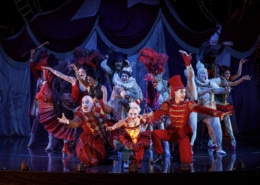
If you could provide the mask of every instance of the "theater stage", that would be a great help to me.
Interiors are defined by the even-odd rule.
[[[27,145],[30,137],[1,137],[0,148],[0,185],[33,184],[40,184],[45,185],[56,184],[54,185],[63,184],[122,184],[171,184],[175,183],[184,184],[204,183],[215,184],[223,184],[223,181],[227,179],[231,182],[244,182],[248,184],[260,179],[260,135],[256,134],[237,135],[237,149],[235,153],[231,150],[228,137],[224,137],[223,142],[223,148],[227,153],[225,156],[217,155],[215,151],[207,148],[207,139],[202,139],[201,143],[194,146],[193,168],[191,172],[182,172],[180,169],[180,162],[177,155],[173,153],[170,157],[166,157],[164,162],[157,164],[150,163],[155,156],[153,149],[145,151],[142,168],[130,173],[129,169],[123,168],[122,159],[115,153],[109,150],[108,160],[104,163],[97,166],[86,168],[79,170],[79,161],[75,155],[73,156],[62,157],[61,147],[49,153],[44,151],[48,141],[47,136],[39,136],[33,146],[28,149]],[[29,166],[27,168],[21,169],[22,162]],[[73,151],[73,144],[71,148]]]

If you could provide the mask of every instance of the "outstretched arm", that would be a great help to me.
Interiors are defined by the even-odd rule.
[[[195,74],[191,64],[192,56],[192,55],[190,52],[189,55],[186,51],[180,50],[179,51],[180,55],[181,54],[185,64],[187,72],[187,86],[189,93],[193,96],[191,97],[195,100],[197,100],[198,93],[196,88],[195,81]]]
[[[113,73],[112,69],[108,66],[107,62],[108,58],[105,58],[101,63],[101,67],[107,74],[111,75]]]
[[[67,119],[64,113],[62,113],[62,117],[61,118],[57,118],[59,122],[70,128],[76,128],[80,126],[82,122],[82,119],[78,116],[76,116],[72,119],[74,120],[71,120]]]
[[[228,82],[228,85],[231,86],[235,86],[239,84],[245,80],[251,80],[251,76],[247,75],[244,76],[237,80],[233,82],[233,81]]]
[[[100,65],[101,67],[107,74],[112,75],[113,71],[109,66],[107,63],[109,56],[114,52],[114,48],[111,46],[108,50],[106,56],[105,54],[105,59],[102,61]]]
[[[116,123],[112,126],[110,126],[106,127],[107,132],[108,131],[111,131],[121,127],[125,125],[126,125],[125,119],[124,119],[122,120],[121,120]]]
[[[50,67],[46,67],[42,66],[42,68],[47,70],[54,74],[56,76],[72,84],[73,85],[75,85],[76,81],[76,78],[71,76],[66,75]]]
[[[30,52],[30,62],[34,62],[34,56],[36,52],[35,48],[34,50],[33,48]]]
[[[102,85],[101,88],[102,93],[103,97],[103,101],[106,105],[107,104],[108,96],[107,90],[106,86]]]
[[[235,80],[239,77],[240,77],[242,70],[242,66],[247,60],[248,62],[248,59],[242,58],[240,61],[237,73],[236,74],[231,76],[229,80],[230,81],[234,81]]]
[[[192,112],[195,112],[209,115],[214,117],[218,117],[222,120],[226,115],[232,115],[232,111],[224,112],[220,111],[207,107],[206,107],[202,105],[198,105],[194,104],[193,106],[190,106]]]
[[[73,69],[75,73],[75,75],[80,84],[84,86],[86,88],[90,87],[89,86],[88,82],[81,78],[80,78],[77,66],[74,64],[70,64],[70,65]]]

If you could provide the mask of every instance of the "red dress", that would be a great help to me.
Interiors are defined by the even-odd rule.
[[[58,121],[56,113],[54,107],[52,90],[48,82],[45,82],[42,86],[36,97],[40,105],[39,108],[39,123],[44,124],[44,128],[46,129],[48,133],[52,133],[57,138],[70,141],[75,141],[75,139],[76,129],[67,128],[66,126]]]

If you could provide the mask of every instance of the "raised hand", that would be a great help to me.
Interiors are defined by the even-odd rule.
[[[242,58],[240,61],[240,63],[241,65],[245,63],[247,60],[248,62],[248,59]]]
[[[179,50],[180,55],[181,54],[185,64],[185,66],[190,66],[192,58],[192,53],[189,53],[189,55],[186,51],[182,50]]]

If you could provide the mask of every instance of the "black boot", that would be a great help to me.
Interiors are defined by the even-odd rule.
[[[164,161],[164,157],[163,154],[158,154],[157,158],[151,162],[156,163],[163,162]]]

